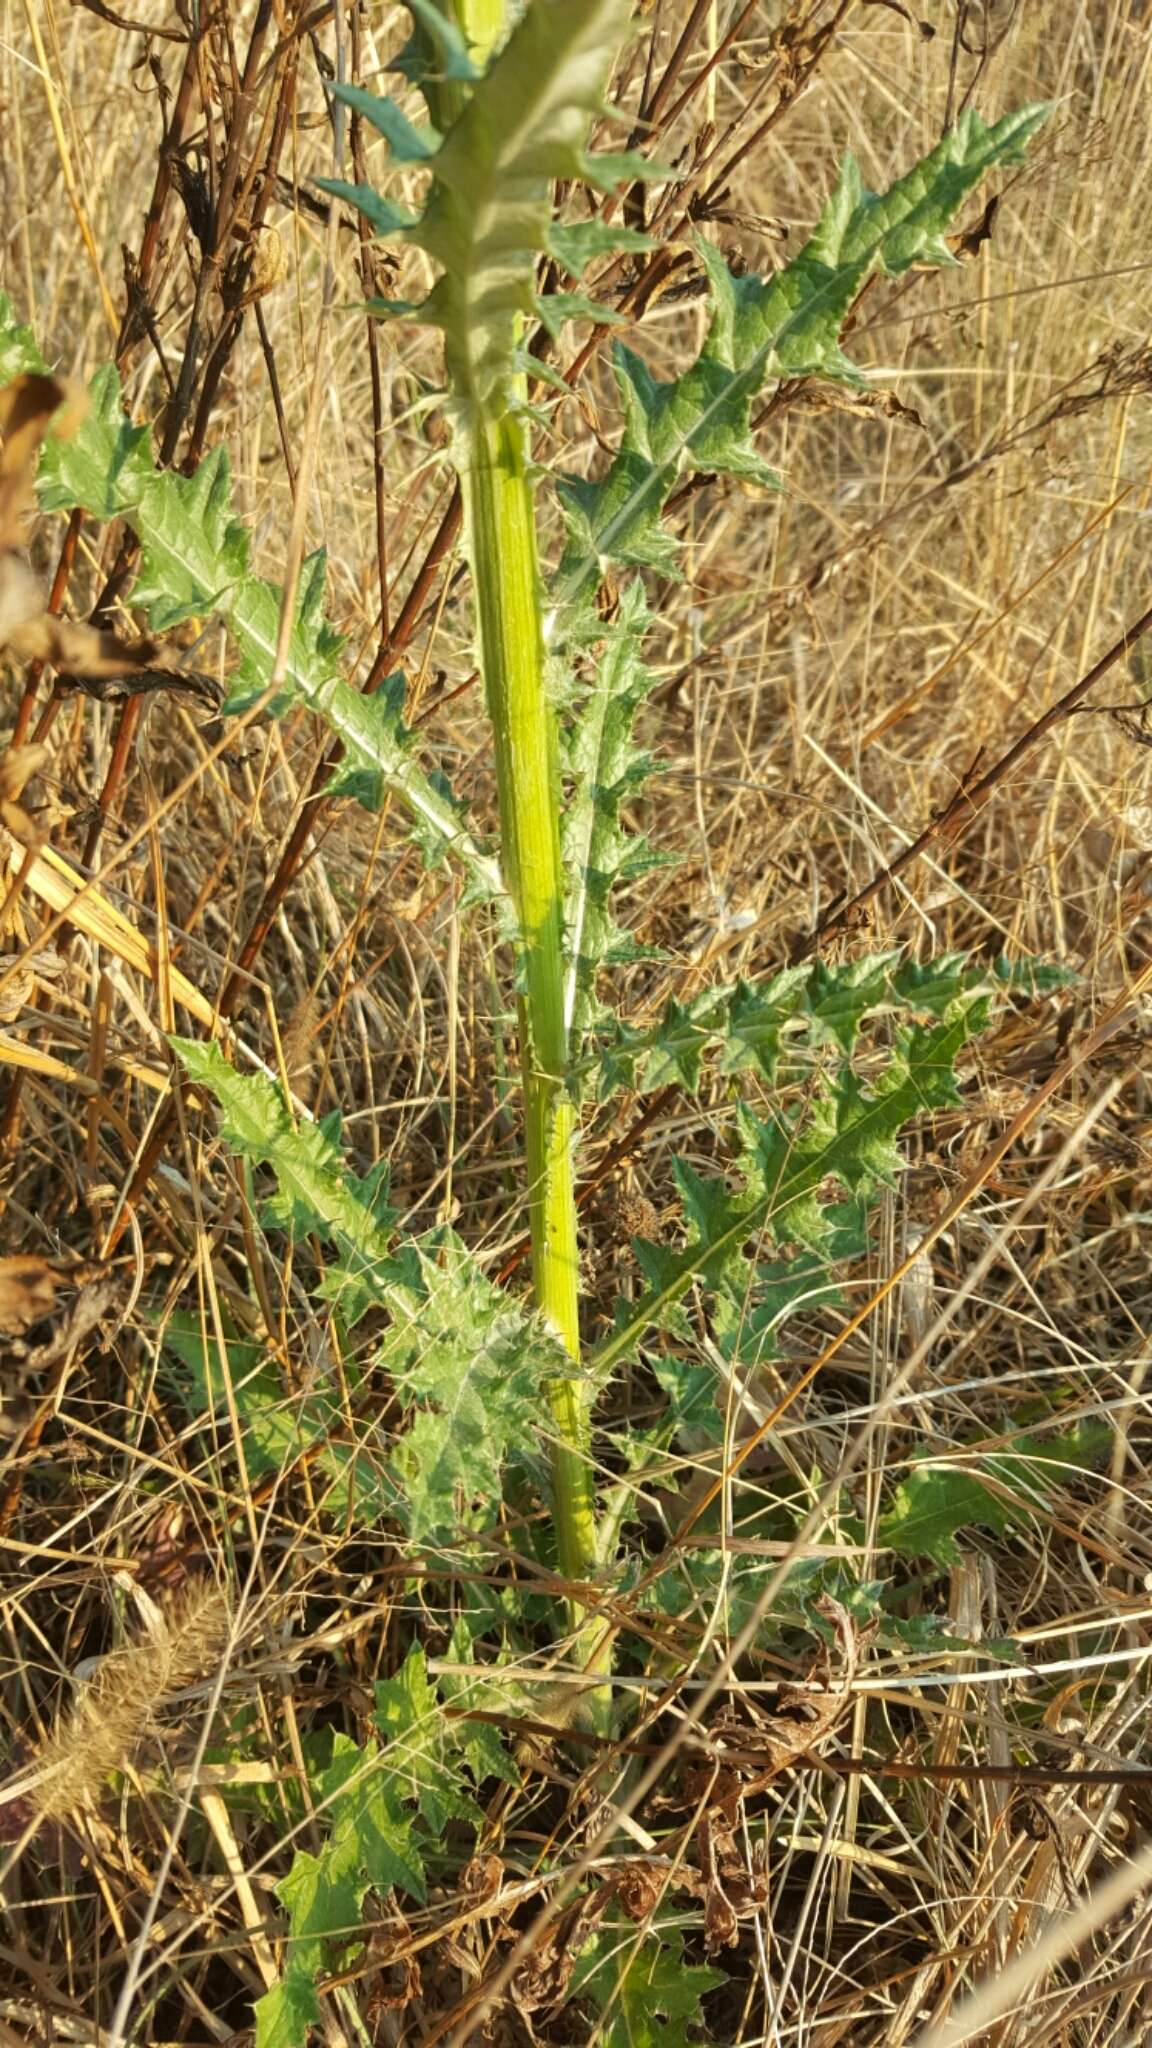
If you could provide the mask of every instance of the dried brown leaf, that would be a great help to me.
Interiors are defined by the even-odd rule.
[[[665,1865],[649,1862],[642,1858],[632,1858],[617,1877],[617,1897],[621,1908],[630,1920],[640,1924],[651,1918],[669,1881],[669,1872]]]
[[[59,980],[67,972],[67,963],[49,947],[36,952],[24,949],[17,953],[0,953],[0,1024],[9,1024],[15,1021],[36,990]]]
[[[548,1929],[539,1947],[517,1967],[509,1984],[509,1999],[521,2014],[552,2011],[563,2002],[575,1963],[616,1892],[615,1883],[609,1880],[585,1898],[574,1901]]]
[[[16,803],[30,779],[40,770],[49,758],[49,750],[46,746],[30,744],[7,749],[0,757],[0,803]]]
[[[504,1882],[505,1865],[499,1856],[490,1853],[477,1855],[471,1858],[462,1872],[461,1881],[462,1892],[473,1905],[496,1899]]]
[[[6,644],[19,659],[45,661],[82,679],[115,678],[139,668],[152,669],[159,643],[148,638],[128,642],[114,632],[60,618],[41,608],[7,633]],[[11,566],[11,560],[0,565],[0,609],[3,605],[3,577]]]
[[[734,1824],[741,1802],[818,1748],[850,1707],[861,1646],[871,1631],[862,1631],[847,1610],[831,1596],[825,1594],[815,1603],[817,1612],[833,1624],[838,1668],[833,1672],[833,1645],[822,1644],[806,1684],[781,1686],[774,1710],[757,1713],[753,1722],[732,1716],[715,1725],[710,1733],[725,1767],[715,1774],[708,1806]],[[724,1751],[738,1746],[745,1756],[729,1763]]]
[[[738,1917],[735,1909],[718,1881],[708,1887],[705,1900],[704,1919],[705,1949],[710,1956],[718,1954],[721,1950],[738,1946],[740,1940]]]
[[[28,781],[41,769],[48,757],[49,750],[44,745],[25,745],[9,749],[0,756],[0,823],[20,845],[30,852],[38,853],[45,842],[45,834],[24,809],[19,800]],[[0,576],[4,565],[0,558]]]
[[[37,1256],[0,1258],[0,1333],[9,1336],[20,1336],[33,1324],[52,1314],[62,1270],[56,1263]]]
[[[86,1283],[68,1307],[58,1327],[44,1343],[29,1350],[24,1361],[28,1370],[43,1370],[55,1364],[92,1332],[118,1301],[123,1289],[123,1276],[109,1273]]]

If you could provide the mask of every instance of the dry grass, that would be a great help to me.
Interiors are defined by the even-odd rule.
[[[1146,222],[1152,162],[1152,15],[1138,0],[995,0],[955,9],[920,0],[936,37],[864,0],[849,8],[809,87],[739,162],[712,232],[760,268],[813,217],[837,151],[850,144],[876,187],[929,147],[969,86],[986,114],[1046,96],[1058,110],[1023,170],[1008,177],[993,234],[958,271],[875,284],[857,311],[853,351],[906,412],[781,405],[762,436],[786,483],[779,499],[708,488],[684,508],[687,582],[657,595],[654,835],[683,861],[646,882],[634,914],[671,964],[620,991],[630,1015],[708,979],[770,971],[843,891],[852,896],[1146,609],[1152,379]],[[64,931],[8,1021],[20,1042],[67,1060],[96,1090],[8,1070],[0,1193],[4,1252],[112,1262],[119,1313],[25,1377],[0,1484],[0,1703],[13,1781],[68,1705],[68,1673],[116,1641],[117,1572],[155,1591],[210,1571],[228,1586],[233,1648],[213,1737],[223,1757],[182,1832],[171,1795],[216,1694],[206,1681],[112,1800],[9,1862],[0,1951],[0,2038],[9,2041],[242,2040],[265,1969],[291,1830],[212,1795],[232,1770],[293,1774],[313,1726],[361,1728],[373,1680],[398,1668],[417,1614],[388,1534],[343,1531],[309,1470],[262,1490],[177,1396],[163,1333],[178,1304],[267,1339],[291,1388],[344,1370],[297,1271],[274,1258],[205,1117],[170,1114],[157,991]],[[1066,1738],[1056,1762],[1140,1761],[1146,1710],[1152,1540],[1148,1501],[1147,1009],[1130,991],[1147,968],[1152,791],[1139,729],[1097,707],[1140,699],[1151,669],[1134,654],[1005,781],[966,831],[879,893],[867,929],[833,946],[1028,952],[1076,970],[1074,989],[1016,1014],[984,1047],[965,1111],[923,1141],[858,1299],[890,1273],[1091,1024],[1119,1003],[1121,1027],[1073,1068],[926,1255],[787,1414],[763,1485],[791,1466],[810,1497],[842,1475],[868,1528],[913,1447],[975,1457],[1038,1390],[1116,1426],[1114,1461],[1008,1539],[973,1533],[950,1577],[910,1595],[969,1638],[1015,1636],[1048,1679],[1005,1682],[982,1660],[866,1655],[839,1749],[929,1763],[1011,1761],[1025,1722]],[[1149,2037],[1152,1923],[1142,1891],[1116,1901],[1067,1956],[1068,1915],[1148,1848],[1147,1791],[1054,1784],[1024,1806],[1005,1784],[836,1780],[806,1768],[783,1776],[745,1821],[767,1853],[768,1901],[743,1927],[712,2038],[739,2043],[1114,2048]],[[198,442],[226,441],[263,567],[282,575],[310,398],[322,379],[306,544],[325,544],[350,674],[365,676],[449,503],[438,418],[420,402],[435,361],[400,331],[365,337],[355,233],[341,230],[330,337],[317,342],[324,223],[292,196],[328,149],[315,56],[332,48],[328,11],[294,41],[272,8],[253,62],[254,6],[228,4],[201,47],[180,174],[150,256],[149,315],[122,359],[132,413],[158,419],[179,382],[201,252],[192,226],[204,175],[236,140],[240,190],[224,264],[253,249],[271,287],[245,299]],[[330,809],[254,963],[240,1029],[318,1115],[339,1105],[360,1167],[386,1156],[410,1218],[454,1217],[497,1264],[519,1237],[517,1141],[491,1048],[498,962],[442,874],[423,872],[394,815]],[[56,845],[102,862],[105,885],[146,929],[165,918],[183,971],[211,995],[224,986],[308,790],[324,737],[300,716],[221,739],[193,699],[150,701],[141,713],[9,675],[2,723],[51,741],[46,813]],[[130,33],[82,7],[6,5],[0,51],[4,283],[65,372],[103,363],[124,298],[121,248],[136,258],[185,45]],[[473,1981],[507,1956],[498,1899],[477,1922],[447,1884],[392,1945],[457,1928],[455,1944],[426,1947],[423,1995],[389,2007],[375,1957],[330,2004],[329,2039],[416,2043],[473,2037]],[[462,592],[447,555],[405,653],[415,717],[482,818],[493,801]],[[493,1796],[483,1850],[504,1857],[507,1888],[534,1873],[545,1840],[610,1859],[636,1847],[577,1785],[582,1757],[560,1748],[518,1794]],[[837,8],[760,7],[732,52],[658,143],[666,159],[714,120],[721,162],[777,102],[769,45],[779,17],[820,23]],[[631,1188],[664,1208],[672,1151],[712,1156],[731,1104],[672,1102],[630,1157]],[[113,570],[120,537],[85,526],[77,540],[68,607],[83,616]],[[679,363],[703,313],[671,295],[643,323],[646,352]],[[219,292],[205,292],[182,451],[225,324]],[[357,25],[359,76],[374,84],[400,24],[390,7]],[[676,1526],[698,1476],[679,1465],[649,1503],[647,1533]],[[576,469],[597,457],[575,404],[549,459]],[[703,1612],[681,1627],[711,1676],[724,1649]],[[580,388],[609,435],[615,398],[599,361]],[[447,1645],[442,1584],[418,1616],[431,1655]],[[186,658],[223,679],[228,651],[211,625]],[[689,8],[656,6],[657,76]],[[628,1104],[595,1126],[591,1163],[630,1125]],[[774,1661],[743,1659],[743,1698],[780,1675]],[[126,1977],[137,1983],[129,2033],[109,2032]],[[63,534],[45,521],[35,560],[51,576]],[[176,11],[138,0],[130,15],[184,31]],[[1048,1942],[1039,1983],[1003,1973]],[[536,2023],[539,2040],[580,2039],[572,2017]],[[259,177],[284,109],[278,184]],[[507,1919],[531,1948],[535,1896]],[[683,1925],[697,1955],[699,1911],[679,1894]],[[1007,2010],[965,2005],[1007,1983]],[[860,1578],[892,1572],[867,1544]]]

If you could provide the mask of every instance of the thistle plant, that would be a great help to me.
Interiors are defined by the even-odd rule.
[[[601,1007],[603,975],[630,953],[612,914],[612,892],[653,858],[626,815],[653,766],[633,732],[651,683],[641,656],[647,614],[640,580],[623,584],[607,623],[593,601],[608,568],[676,574],[677,548],[663,515],[674,485],[696,472],[777,486],[748,426],[752,399],[784,376],[861,381],[839,343],[844,319],[869,274],[953,261],[944,235],[966,195],[998,164],[1015,159],[1046,113],[1029,106],[988,126],[971,110],[926,158],[881,196],[867,191],[850,157],[804,248],[774,276],[734,275],[714,245],[697,241],[712,308],[701,352],[680,378],[664,383],[622,342],[613,351],[624,425],[618,450],[599,477],[556,480],[569,539],[549,588],[541,568],[528,335],[542,323],[555,334],[570,317],[612,317],[580,290],[536,296],[541,258],[575,281],[601,257],[650,245],[603,206],[568,224],[553,219],[553,181],[603,197],[660,166],[585,148],[630,19],[627,0],[534,0],[508,32],[499,0],[413,1],[414,35],[396,67],[421,91],[432,119],[418,127],[393,99],[340,83],[330,89],[384,137],[392,166],[428,175],[427,199],[418,215],[368,186],[317,180],[336,201],[358,208],[379,238],[421,249],[439,273],[424,303],[373,301],[379,317],[427,322],[442,332],[452,457],[463,495],[476,636],[491,729],[499,818],[499,848],[487,848],[403,725],[403,676],[366,697],[341,675],[341,642],[323,617],[324,557],[306,563],[278,708],[300,703],[326,720],[344,750],[333,786],[375,807],[387,793],[401,802],[427,858],[458,865],[468,901],[493,903],[510,942],[518,1015],[535,1327],[521,1315],[526,1350],[551,1359],[543,1378],[552,1414],[552,1507],[560,1569],[578,1587],[604,1563],[596,1539],[589,1403],[608,1372],[654,1327],[667,1327],[694,1282],[713,1282],[755,1230],[806,1243],[809,1258],[846,1239],[814,1191],[835,1174],[856,1203],[896,1164],[891,1142],[907,1118],[948,1092],[953,1058],[979,1019],[980,979],[953,961],[920,977],[886,958],[839,975],[796,969],[764,990],[710,991],[694,1014],[673,1011],[640,1034]],[[915,1023],[868,1108],[834,1091],[796,1127],[745,1128],[745,1199],[679,1172],[691,1228],[681,1251],[638,1247],[651,1287],[589,1359],[582,1360],[575,1179],[580,1097],[662,1073],[692,1084],[711,1040],[728,1072],[750,1063],[771,1080],[784,1049],[829,1036],[846,1051],[863,1014],[897,1010],[940,1018],[931,1031]],[[215,611],[232,630],[241,660],[228,707],[239,712],[267,691],[282,594],[249,568],[250,536],[231,512],[228,454],[218,447],[192,478],[153,469],[145,432],[125,420],[114,370],[93,379],[90,414],[76,437],[48,444],[40,471],[41,503],[128,519],[143,550],[134,596],[155,632]],[[397,1288],[428,1300],[431,1286],[395,1272],[387,1224],[346,1188],[338,1203],[286,1202],[284,1221],[317,1220],[353,1258],[356,1279],[343,1313],[396,1304]],[[187,1068],[213,1085],[237,1143],[277,1165],[280,1142],[305,1143],[266,1081],[233,1079],[219,1050],[178,1041]],[[41,367],[36,341],[9,316],[0,339],[5,376]],[[491,1290],[460,1250],[474,1290]],[[818,1021],[839,1008],[854,1026]],[[429,1275],[445,1254],[428,1247]]]
[[[532,289],[538,259],[557,250],[569,268],[637,239],[602,220],[566,235],[552,224],[551,183],[564,179],[606,192],[653,166],[586,153],[585,142],[631,14],[626,0],[535,0],[493,57],[504,26],[496,0],[458,0],[440,11],[421,3],[407,65],[435,118],[452,117],[442,140],[409,128],[393,103],[344,86],[333,88],[388,138],[393,162],[426,165],[432,180],[422,214],[409,219],[375,193],[325,179],[326,191],[355,205],[382,235],[422,249],[440,271],[424,304],[378,308],[441,328],[454,435],[452,455],[463,495],[479,655],[492,733],[503,875],[513,912],[534,1303],[575,1363],[581,1350],[574,1160],[576,1129],[574,1076],[597,973],[608,956],[607,886],[629,859],[620,845],[620,795],[644,777],[630,728],[645,691],[638,655],[643,605],[634,586],[603,656],[590,742],[578,728],[571,754],[577,792],[567,822],[560,815],[560,738],[546,676],[546,605],[559,658],[597,635],[589,601],[608,562],[675,571],[675,549],[659,515],[676,480],[693,469],[773,482],[749,438],[749,403],[770,375],[854,375],[837,339],[843,319],[869,271],[952,259],[941,234],[964,196],[992,164],[1017,151],[1043,115],[1031,108],[987,131],[975,116],[884,198],[865,193],[850,161],[818,228],[796,261],[770,282],[733,278],[716,250],[700,245],[715,304],[701,357],[679,381],[662,385],[623,347],[615,357],[627,430],[605,477],[562,486],[570,540],[549,600],[540,574],[523,328],[535,315],[553,332],[565,309],[539,304]],[[586,1381],[553,1378],[553,1512],[560,1566],[571,1580],[587,1579],[597,1560]],[[734,1244],[752,1225],[741,1212],[720,1233]],[[601,1355],[604,1368],[628,1347],[619,1337]],[[680,1283],[658,1281],[658,1300],[676,1298]],[[779,1205],[779,1184],[757,1169]]]
[[[510,23],[501,0],[409,0],[414,32],[396,67],[428,112],[338,81],[330,89],[383,139],[388,169],[427,183],[419,212],[367,184],[318,179],[332,203],[357,209],[379,240],[421,252],[437,275],[423,303],[373,300],[379,318],[429,324],[440,336],[496,787],[499,836],[489,845],[404,722],[405,677],[365,695],[344,674],[341,639],[325,618],[323,555],[304,564],[286,662],[275,664],[283,592],[252,569],[250,534],[232,512],[228,455],[217,447],[190,477],[154,467],[146,429],[128,422],[114,369],[93,379],[88,417],[71,440],[47,443],[40,467],[41,505],[125,520],[141,544],[134,599],[155,634],[215,613],[228,628],[238,657],[227,713],[248,710],[280,681],[269,715],[302,706],[323,720],[342,748],[332,788],[371,808],[395,801],[428,862],[450,864],[466,907],[487,908],[502,943],[518,1017],[523,1155],[533,1264],[530,1299],[498,1286],[464,1238],[442,1228],[399,1241],[384,1172],[353,1173],[336,1117],[312,1123],[268,1074],[242,1073],[225,1039],[176,1037],[183,1069],[220,1106],[222,1134],[249,1174],[271,1175],[266,1228],[319,1246],[324,1269],[316,1291],[346,1331],[374,1316],[372,1369],[385,1374],[404,1418],[383,1459],[370,1423],[356,1438],[335,1430],[325,1391],[312,1388],[288,1416],[268,1356],[226,1331],[225,1357],[210,1356],[191,1321],[168,1335],[208,1412],[228,1402],[244,1426],[250,1475],[314,1455],[329,1507],[364,1524],[388,1518],[413,1550],[448,1564],[468,1530],[490,1520],[508,1467],[539,1484],[538,1438],[548,1437],[554,1548],[583,1662],[608,1676],[595,1582],[611,1574],[619,1500],[597,1520],[593,1402],[621,1364],[649,1360],[669,1402],[645,1444],[610,1445],[626,1465],[663,1451],[701,1398],[694,1308],[724,1370],[747,1376],[777,1355],[788,1316],[835,1300],[838,1267],[866,1251],[876,1198],[900,1170],[899,1136],[916,1117],[957,1100],[956,1062],[1013,973],[949,956],[922,966],[895,953],[787,968],[760,983],[709,988],[640,1025],[617,1013],[613,976],[640,949],[617,921],[620,893],[659,857],[634,828],[633,805],[656,766],[638,735],[653,680],[644,662],[645,573],[678,574],[668,500],[692,476],[780,487],[750,428],[752,402],[786,377],[863,381],[840,345],[845,320],[868,277],[952,262],[946,235],[965,199],[996,166],[1016,159],[1046,112],[1029,106],[987,126],[974,110],[885,194],[868,192],[851,157],[800,252],[768,278],[737,273],[704,237],[694,247],[710,299],[704,344],[682,376],[664,382],[622,341],[612,355],[623,423],[617,448],[592,476],[546,478],[547,405],[570,394],[536,339],[614,316],[596,296],[596,265],[653,245],[615,216],[621,185],[669,175],[642,157],[588,149],[630,21],[630,0],[534,0]],[[667,1241],[634,1244],[641,1285],[594,1344],[585,1341],[575,1195],[582,1103],[676,1084],[692,1092],[704,1073],[755,1079],[769,1107],[737,1101],[737,1152],[726,1173],[675,1164],[683,1220]],[[383,1766],[377,1748],[331,1759],[324,1791],[334,1810],[329,1863],[300,1855],[283,1891],[299,1942],[275,2011],[265,2003],[260,2039],[302,2041],[319,2015],[314,1986],[328,1930],[353,1923],[370,1882],[421,1890],[424,1870],[399,1796],[372,1818],[348,1786]],[[471,1798],[452,1807],[426,1744],[438,1710],[421,1662],[400,1717],[426,1767],[418,1798],[425,1826],[474,1813]],[[37,342],[0,301],[0,383],[43,366]],[[541,561],[541,492],[554,483],[567,537],[550,575]],[[466,1760],[477,1783],[502,1752],[477,1741]],[[538,295],[543,263],[567,288]],[[563,181],[568,219],[554,218],[553,189]]]

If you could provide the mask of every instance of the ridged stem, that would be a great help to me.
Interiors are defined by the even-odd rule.
[[[520,941],[519,1014],[535,1302],[574,1360],[579,1360],[579,1268],[574,1172],[575,1113],[566,1086],[568,1050],[564,1018],[563,882],[559,830],[560,791],[553,712],[546,693],[536,529],[524,425],[512,409],[472,420],[461,432],[461,470],[484,682],[494,741],[504,874],[516,915]],[[550,1392],[556,1432],[553,1457],[554,1515],[561,1568],[569,1578],[587,1578],[596,1560],[587,1399],[580,1380],[557,1379]]]

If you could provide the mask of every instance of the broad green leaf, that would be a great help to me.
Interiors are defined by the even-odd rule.
[[[0,292],[0,387],[7,385],[20,375],[42,373],[47,367],[36,342],[32,328],[17,321],[11,299],[8,294]]]
[[[327,1859],[334,1868],[345,1868],[358,1875],[362,1894],[369,1886],[384,1892],[396,1885],[422,1901],[426,1890],[423,1862],[417,1845],[414,1818],[405,1810],[414,1794],[405,1770],[397,1771],[387,1753],[372,1743],[361,1749],[342,1733],[334,1735],[331,1761],[320,1776],[317,1788],[328,1821]]]
[[[414,1644],[395,1679],[377,1682],[375,1693],[375,1720],[385,1747],[388,1771],[403,1786],[406,1798],[415,1799],[432,1835],[441,1837],[450,1819],[465,1819],[477,1827],[483,1818],[479,1806],[460,1789],[458,1724],[448,1720],[434,1685],[429,1681],[424,1650]]]
[[[1077,1473],[1103,1462],[1113,1442],[1113,1431],[1103,1422],[1085,1421],[1064,1434],[1020,1436],[1010,1448],[967,1453],[964,1468],[926,1452],[896,1489],[890,1508],[881,1516],[877,1531],[877,1543],[907,1556],[927,1556],[944,1570],[960,1561],[962,1553],[955,1539],[961,1530],[981,1527],[998,1534],[1026,1525],[1035,1514],[1042,1514],[1051,1495]]]
[[[83,505],[95,518],[108,519],[136,507],[154,474],[149,427],[133,427],[123,410],[119,375],[111,364],[97,371],[89,386],[89,410],[75,433],[67,440],[49,436],[43,445],[39,473],[39,489],[43,510],[51,512]]]
[[[603,325],[617,323],[623,317],[613,308],[593,299],[581,291],[554,291],[549,293],[533,294],[531,306],[554,341],[560,339],[564,325],[572,320],[589,320]],[[514,360],[519,360],[514,351]]]
[[[954,1538],[960,1530],[981,1527],[999,1535],[1020,1522],[1021,1510],[991,1491],[971,1472],[935,1466],[915,1467],[898,1488],[890,1509],[881,1519],[876,1538],[881,1545],[906,1555],[929,1557],[943,1569],[960,1561],[962,1553]]]
[[[254,2004],[255,2032],[254,2048],[306,2048],[310,2029],[321,2024],[322,2014],[315,1986],[315,1978],[308,1970],[289,1966],[284,1977]]]
[[[683,1957],[683,1940],[679,1930],[663,1928],[642,1934],[632,1926],[602,1933],[579,1960],[572,1982],[571,1996],[590,1999],[602,2016],[597,2038],[604,2048],[695,2048],[703,2021],[700,2002],[707,1992],[729,1982],[724,1973],[706,1965],[688,1963]]]
[[[359,1747],[343,1732],[333,1734],[326,1758],[310,1773],[312,1806],[322,1842],[318,1852],[299,1850],[276,1892],[289,1914],[284,1978],[256,2006],[257,2041],[265,2048],[304,2048],[309,2028],[320,2021],[315,1982],[343,1956],[353,1953],[365,1921],[364,1902],[370,1890],[385,1895],[395,1888],[422,1902],[426,1895],[424,1848],[437,1842],[450,1821],[480,1822],[480,1810],[460,1786],[458,1723],[446,1717],[428,1677],[423,1651],[414,1647],[397,1677],[377,1685],[377,1719],[384,1740]]]
[[[680,475],[719,471],[753,483],[773,481],[750,440],[750,404],[767,379],[813,375],[857,379],[838,342],[844,319],[866,277],[876,269],[898,276],[914,264],[949,264],[953,260],[943,236],[965,196],[996,164],[1015,159],[1046,116],[1047,107],[1029,105],[988,127],[971,108],[932,153],[881,197],[864,190],[855,161],[849,156],[817,227],[799,254],[771,279],[733,276],[712,245],[698,243],[713,295],[713,318],[696,363],[676,381],[657,380],[634,352],[618,344],[614,360],[624,414],[624,433],[618,453],[602,480],[571,479],[561,488],[570,539],[554,593],[562,606],[595,583],[602,564],[613,560],[676,574],[676,545],[662,524],[663,506]]]

